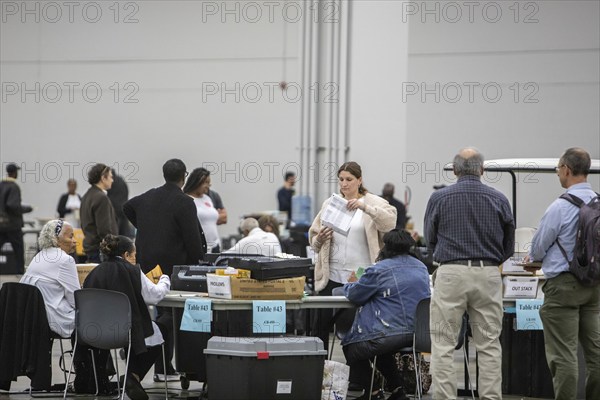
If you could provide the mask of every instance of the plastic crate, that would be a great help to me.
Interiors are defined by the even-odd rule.
[[[215,336],[210,339],[204,353],[206,358],[208,391],[210,400],[268,400],[282,399],[295,400],[320,399],[324,361],[327,354],[323,347],[323,343],[319,338],[295,336],[262,338],[250,337],[225,337]]]

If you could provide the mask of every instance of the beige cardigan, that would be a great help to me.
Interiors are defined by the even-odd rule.
[[[371,262],[375,262],[380,250],[383,245],[382,239],[384,234],[395,227],[397,211],[395,207],[391,206],[386,200],[373,194],[367,193],[364,197],[365,208],[362,219],[365,229]],[[329,199],[323,202],[321,210],[315,218],[309,230],[309,242],[316,254],[315,269],[315,289],[317,292],[323,290],[328,283],[330,274],[329,267],[331,240],[321,243],[317,241],[317,236],[322,227],[321,222],[321,214],[327,206]]]

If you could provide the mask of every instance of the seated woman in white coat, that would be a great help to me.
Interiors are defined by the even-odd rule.
[[[49,324],[52,331],[62,337],[70,337],[74,330],[75,310],[74,292],[80,288],[76,265],[74,259],[69,255],[75,251],[76,241],[73,234],[73,229],[70,224],[61,220],[52,220],[45,224],[40,233],[38,243],[40,250],[32,260],[20,282],[36,286],[40,291],[44,299]]]

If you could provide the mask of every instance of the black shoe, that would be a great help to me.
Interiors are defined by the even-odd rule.
[[[409,400],[409,398],[402,387],[397,387],[392,393],[388,399],[389,400]]]
[[[125,387],[125,392],[131,400],[148,400],[149,398],[148,394],[146,393],[141,384],[132,374],[127,374],[127,381]],[[124,376],[121,376],[120,383],[123,384]]]
[[[348,391],[362,391],[363,389],[363,387],[359,384],[351,382],[349,382],[348,389]]]
[[[381,390],[380,390],[377,392],[372,394],[371,396],[371,400],[385,400],[385,396],[383,391]],[[369,400],[369,394],[368,390],[365,390],[365,393],[361,396],[355,399],[356,400]]]

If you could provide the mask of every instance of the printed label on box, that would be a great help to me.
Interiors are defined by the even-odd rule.
[[[537,288],[539,279],[536,277],[529,278],[521,277],[507,277],[509,276],[503,278],[504,288],[504,297],[509,298],[536,298],[537,294]]]
[[[290,380],[278,380],[277,383],[277,387],[276,394],[291,394],[292,392],[292,381]]]

